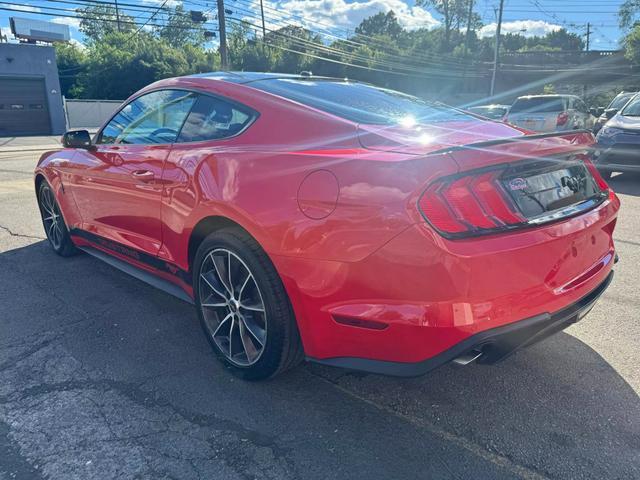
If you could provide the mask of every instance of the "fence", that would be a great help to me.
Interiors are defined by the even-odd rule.
[[[94,129],[99,127],[112,116],[116,109],[121,105],[122,101],[114,100],[92,100],[66,99],[64,100],[67,129],[81,128]]]

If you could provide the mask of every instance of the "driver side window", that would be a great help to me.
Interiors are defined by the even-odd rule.
[[[195,101],[196,95],[190,92],[177,90],[161,90],[142,95],[131,102],[121,109],[104,128],[97,143],[104,144],[163,144],[175,142],[177,136],[184,121]]]

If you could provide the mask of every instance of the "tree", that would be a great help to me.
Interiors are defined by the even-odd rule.
[[[453,26],[455,25],[459,26],[467,20],[468,12],[467,12],[469,0],[416,0],[416,5],[421,6],[425,6],[430,5],[440,14],[444,17],[444,37],[442,47],[442,51],[449,51],[451,34]]]
[[[624,39],[625,55],[626,58],[636,65],[640,65],[640,25],[636,25],[626,36]]]
[[[163,26],[155,28],[157,34],[160,38],[165,40],[168,44],[174,47],[182,47],[186,45],[203,46],[205,41],[204,33],[205,29],[202,24],[193,22],[189,14],[180,3],[167,16]]]
[[[121,12],[117,16],[115,7],[109,5],[97,5],[76,9],[77,16],[81,18],[80,23],[79,30],[86,36],[89,41],[98,41],[110,34],[120,32],[133,32],[136,27],[135,21],[132,17]]]
[[[622,3],[619,9],[618,18],[619,16],[619,23],[621,28],[628,28],[632,26],[637,16],[640,11],[640,0],[627,0]]]
[[[380,12],[372,16],[366,18],[356,27],[355,32],[358,34],[368,36],[384,35],[394,39],[397,39],[404,30],[399,23],[393,10],[391,10],[386,13]]]
[[[84,70],[87,60],[87,56],[84,48],[72,43],[56,42],[55,45],[57,65],[60,73],[60,82],[62,94],[66,97],[76,97],[81,96],[82,92],[76,85],[76,78],[78,74]]]

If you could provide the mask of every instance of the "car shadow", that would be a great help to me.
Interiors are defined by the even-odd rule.
[[[441,478],[508,478],[541,475],[562,478],[637,478],[640,474],[640,397],[601,355],[570,334],[561,333],[495,366],[443,367],[420,378],[396,379],[307,364],[268,382],[250,383],[235,378],[214,359],[191,306],[160,292],[84,254],[66,260],[51,253],[45,241],[0,254],[0,306],[0,421],[12,425],[10,436],[33,462],[70,473],[91,464],[104,469],[115,464],[129,478],[140,472],[130,459],[142,456],[141,465],[153,464],[152,478],[167,475],[190,478],[187,472],[221,475],[225,468],[255,478]]]
[[[614,174],[614,175],[608,182],[616,193],[631,195],[636,196],[640,196],[640,173],[636,172],[627,172],[623,173]]]

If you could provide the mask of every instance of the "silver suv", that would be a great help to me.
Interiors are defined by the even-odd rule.
[[[591,129],[595,121],[595,117],[590,113],[585,104],[579,97],[572,95],[533,95],[519,97],[512,105],[506,118],[507,122],[530,131],[543,132],[550,132],[580,129]]]

